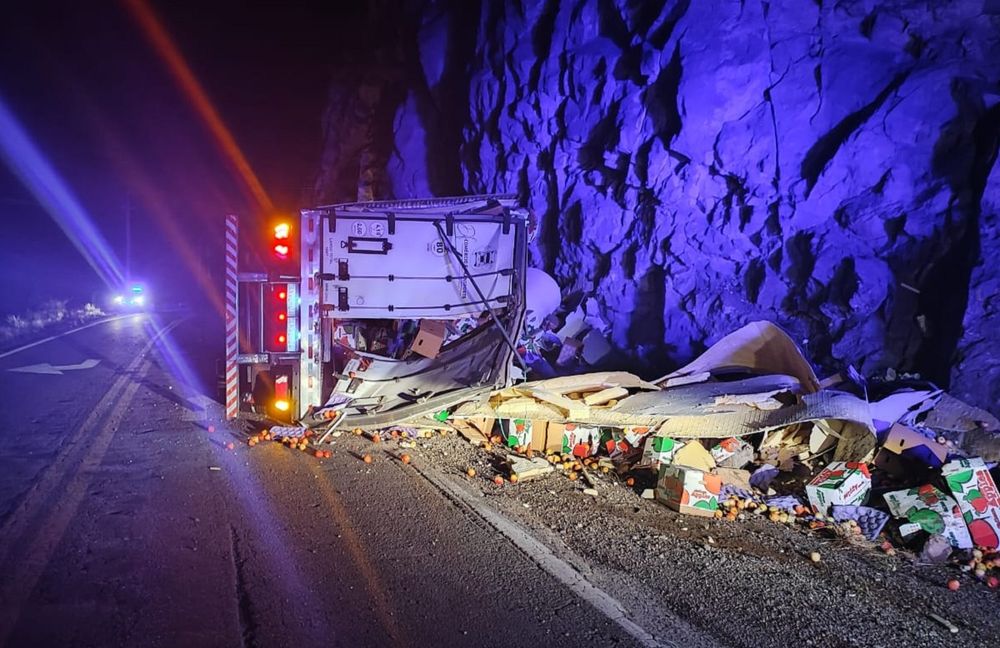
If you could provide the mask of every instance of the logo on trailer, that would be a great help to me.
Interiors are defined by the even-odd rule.
[[[473,265],[477,267],[486,266],[495,264],[497,256],[497,251],[494,249],[482,249],[474,252],[473,261]]]

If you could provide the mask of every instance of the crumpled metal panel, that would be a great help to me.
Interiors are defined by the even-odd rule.
[[[361,379],[351,396],[365,411],[349,407],[342,426],[364,427],[375,423],[375,415],[379,424],[388,424],[441,409],[442,396],[453,394],[455,399],[447,399],[449,404],[470,400],[508,382],[511,352],[497,327],[488,323],[472,334],[447,347],[434,359],[419,357],[398,361],[362,353],[356,355],[371,358],[371,364],[365,371],[355,374]]]

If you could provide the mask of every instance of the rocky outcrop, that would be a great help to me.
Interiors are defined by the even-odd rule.
[[[976,226],[970,228],[974,242],[977,261],[971,272],[962,336],[952,373],[952,390],[955,395],[971,402],[976,402],[996,414],[1000,414],[1000,325],[1000,165],[995,164],[1000,126],[1000,105],[995,104],[990,110],[993,122],[983,121],[984,129],[992,133],[992,144],[985,133],[980,143],[987,154],[991,149],[993,158],[985,161],[980,168],[985,168],[993,161],[992,171],[985,181],[983,196]]]
[[[514,190],[532,206],[540,220],[532,261],[555,276],[565,292],[593,293],[610,327],[610,341],[632,358],[634,369],[656,373],[690,359],[713,341],[751,320],[772,319],[790,331],[814,361],[827,368],[853,362],[869,373],[889,367],[919,372],[996,411],[998,327],[998,180],[994,166],[1000,122],[1000,18],[990,2],[845,1],[569,0],[412,3],[402,22],[393,115],[369,134],[372,142],[390,142],[381,194],[402,196]],[[341,155],[332,136],[327,150]]]

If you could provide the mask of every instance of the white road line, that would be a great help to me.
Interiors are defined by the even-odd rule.
[[[135,314],[128,314],[107,318],[81,326],[71,330],[36,341],[0,354],[0,359],[10,356],[25,350],[86,329],[102,324],[130,317]]]
[[[0,613],[0,644],[4,644],[18,621],[22,607],[28,600],[86,495],[91,475],[100,464],[140,385],[137,381],[127,380],[124,389],[105,423],[89,441],[89,450],[66,485],[57,503],[36,527],[36,532],[28,537],[17,538],[17,542],[26,549],[15,564],[5,564],[5,581],[0,587],[0,601],[4,601]],[[144,359],[138,372],[140,380],[151,365]]]
[[[25,497],[16,511],[0,529],[0,565],[5,578],[0,583],[0,645],[4,645],[19,618],[21,606],[31,594],[84,498],[93,472],[100,464],[116,432],[129,411],[132,400],[150,366],[147,355],[157,341],[181,322],[175,321],[151,337],[144,347],[95,408],[75,437],[85,437],[88,445],[80,462],[69,466],[72,447],[61,453]],[[12,553],[19,554],[16,561],[11,561]],[[104,418],[103,414],[107,408],[111,410]],[[58,499],[54,493],[60,488]]]
[[[48,503],[54,493],[60,489],[65,476],[78,468],[74,454],[78,443],[91,443],[97,427],[110,411],[120,403],[119,395],[134,381],[133,377],[157,340],[174,328],[180,322],[173,322],[148,340],[132,361],[117,377],[80,426],[69,433],[57,455],[26,494],[7,520],[0,527],[0,540],[20,537],[27,533],[35,516],[47,512],[50,507]],[[4,563],[15,547],[14,543],[0,542],[0,566]]]
[[[421,474],[453,501],[464,506],[481,517],[484,521],[506,537],[540,567],[597,610],[620,627],[642,645],[650,648],[662,646],[678,646],[673,641],[659,640],[629,618],[623,605],[608,593],[592,584],[576,569],[558,556],[546,545],[538,540],[519,524],[505,517],[469,494],[445,476],[418,469]]]

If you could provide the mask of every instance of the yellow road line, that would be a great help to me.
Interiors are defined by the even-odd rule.
[[[20,615],[20,608],[31,594],[84,498],[94,470],[98,468],[144,377],[151,365],[146,356],[155,343],[180,322],[175,321],[153,336],[107,392],[75,434],[73,442],[56,459],[0,531],[0,573],[5,574],[0,584],[0,645],[4,644]],[[73,448],[81,441],[88,444],[82,460],[75,464]],[[104,422],[97,431],[93,430],[103,418]],[[105,419],[104,412],[110,410]]]

